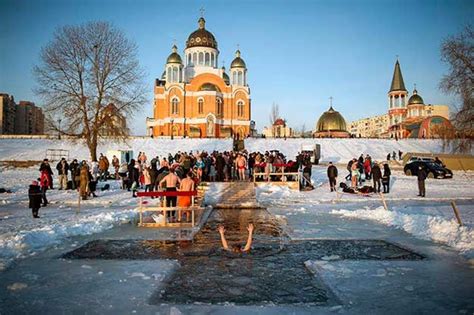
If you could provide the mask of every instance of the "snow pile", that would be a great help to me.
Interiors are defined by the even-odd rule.
[[[46,224],[42,226],[36,226],[27,224],[23,224],[14,231],[7,232],[0,235],[0,270],[4,269],[8,263],[15,259],[24,257],[46,249],[54,245],[61,243],[65,238],[80,235],[88,235],[106,230],[112,228],[114,225],[126,222],[130,222],[136,215],[136,211],[128,209],[119,211],[115,210],[101,211],[100,213],[86,214],[77,216],[76,219],[55,220],[51,220]]]
[[[301,149],[302,145],[308,145],[321,144],[321,160],[345,163],[349,160],[362,154],[370,154],[375,160],[385,160],[388,153],[400,150],[405,153],[408,152],[431,153],[443,153],[443,146],[441,140],[429,140],[407,139],[397,141],[389,139],[308,139],[255,139],[251,138],[245,140],[245,146],[248,151],[258,151],[263,152],[271,150],[278,150],[286,155],[288,158],[293,159]]]
[[[149,158],[156,156],[168,156],[168,152],[173,154],[179,151],[201,151],[211,152],[215,150],[222,151],[227,151],[232,149],[232,140],[222,139],[173,139],[132,138],[124,142],[120,142],[113,140],[105,140],[99,144],[98,151],[105,154],[110,150],[133,150],[135,158],[140,151],[145,152]],[[69,150],[69,158],[73,158],[89,160],[90,155],[88,150],[83,141],[78,141],[50,139],[0,139],[0,160],[41,160],[45,157],[47,149],[56,149]]]
[[[382,206],[372,210],[368,209],[359,209],[354,211],[346,210],[331,210],[332,214],[340,215],[344,217],[370,220],[379,222],[388,226],[392,226],[397,227],[419,238],[438,242],[446,244],[451,247],[455,248],[470,258],[474,258],[474,230],[470,227],[459,227],[455,219],[449,220],[445,217],[422,214],[409,214],[396,211],[386,211]]]

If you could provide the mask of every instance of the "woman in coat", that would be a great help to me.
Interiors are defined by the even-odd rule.
[[[86,200],[89,193],[89,172],[88,167],[85,163],[81,166],[80,171],[80,182],[79,189],[80,195],[84,201],[85,200]]]
[[[390,181],[391,171],[388,164],[386,162],[384,165],[384,171],[382,179],[383,191],[383,193],[389,193],[390,187]]]
[[[42,198],[42,194],[40,188],[37,181],[33,181],[31,185],[30,184],[28,192],[29,200],[29,206],[32,210],[33,219],[34,218],[39,218],[38,213],[41,206]]]

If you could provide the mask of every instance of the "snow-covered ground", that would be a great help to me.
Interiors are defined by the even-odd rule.
[[[149,305],[147,299],[164,285],[164,280],[180,267],[175,261],[114,261],[92,260],[76,261],[56,259],[62,254],[95,239],[147,239],[170,238],[173,232],[164,230],[140,229],[129,223],[137,216],[135,209],[137,200],[132,198],[130,192],[120,190],[117,182],[109,181],[110,190],[100,192],[101,182],[98,187],[98,198],[81,202],[79,209],[77,192],[52,190],[47,193],[51,204],[40,210],[40,219],[33,219],[28,204],[27,188],[30,182],[38,177],[38,166],[30,168],[0,169],[0,186],[12,190],[12,194],[0,194],[0,313],[11,313],[8,306],[15,305],[15,310],[26,313],[32,310],[49,310],[53,313],[191,313],[279,314],[298,313],[384,313],[390,310],[394,313],[469,313],[474,311],[473,285],[474,247],[474,172],[454,172],[454,179],[428,179],[426,183],[427,198],[418,197],[416,177],[405,176],[401,171],[393,170],[390,194],[384,195],[389,211],[384,209],[379,194],[368,197],[330,192],[326,177],[326,168],[318,165],[313,168],[312,180],[316,188],[312,191],[302,192],[279,186],[264,185],[257,188],[257,198],[281,223],[293,240],[318,239],[379,239],[388,241],[427,256],[424,261],[306,261],[305,266],[327,284],[340,300],[340,304],[324,306],[287,305],[283,306],[267,305],[248,306],[224,305]],[[441,143],[434,141],[349,140],[333,139],[317,140],[322,145],[323,160],[343,161],[363,153],[370,153],[376,159],[383,159],[388,152],[393,150],[435,152],[441,149]],[[84,146],[53,140],[2,140],[0,142],[0,160],[41,160],[47,148],[66,148],[71,150],[70,156],[87,159],[88,153]],[[148,156],[168,154],[180,150],[230,150],[231,141],[203,140],[167,140],[137,139],[127,147],[137,151],[146,151]],[[247,149],[263,151],[276,148],[290,156],[299,150],[301,140],[246,140]],[[456,200],[464,226],[458,227],[450,203]],[[100,148],[98,152],[125,147],[115,143]],[[218,193],[218,186],[210,185],[209,193]],[[346,176],[346,169],[339,169],[339,180]],[[405,143],[403,147],[390,146]],[[25,304],[32,297],[33,303]],[[110,296],[112,290],[118,294]]]
[[[417,180],[415,176],[406,176],[400,171],[392,171],[390,194],[382,194],[388,206],[389,212],[384,209],[381,195],[373,194],[369,196],[330,192],[325,167],[314,167],[312,177],[315,189],[309,192],[295,191],[283,186],[264,185],[257,188],[258,197],[260,202],[269,207],[286,207],[293,210],[288,211],[287,215],[296,215],[300,212],[310,211],[314,205],[323,204],[332,204],[331,214],[348,218],[371,220],[382,224],[399,228],[419,238],[436,241],[451,246],[470,258],[474,258],[474,191],[471,187],[474,177],[474,172],[455,172],[453,179],[426,179],[426,197],[418,197]],[[458,206],[464,226],[460,227],[457,222],[450,203],[453,200],[464,203]],[[360,206],[346,210],[346,204],[360,204]],[[343,178],[346,174],[343,170],[338,179]]]
[[[438,140],[430,140],[406,139],[397,141],[389,139],[294,139],[288,138],[287,140],[281,139],[245,139],[245,148],[250,151],[258,151],[263,152],[273,150],[278,150],[286,155],[290,159],[295,157],[301,149],[303,145],[308,145],[321,144],[321,161],[331,161],[335,163],[347,163],[347,161],[362,154],[368,154],[377,160],[385,160],[388,153],[395,151],[398,155],[398,149],[403,152],[434,153],[444,153],[442,141]]]
[[[37,175],[37,167],[25,169],[3,169],[0,179],[0,187],[7,187],[13,193],[0,194],[0,271],[15,259],[23,258],[63,242],[66,238],[79,235],[85,235],[102,232],[113,227],[118,224],[128,222],[136,216],[136,199],[131,199],[131,193],[120,190],[118,182],[110,181],[111,189],[104,192],[100,191],[101,183],[97,186],[99,198],[79,202],[77,191],[70,191],[49,190],[47,194],[50,204],[46,207],[40,209],[40,219],[33,219],[28,204],[28,185]]]

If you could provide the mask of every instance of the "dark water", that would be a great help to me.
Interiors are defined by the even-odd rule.
[[[422,256],[381,240],[316,240],[291,242],[271,214],[265,210],[214,210],[206,223],[192,241],[117,240],[99,240],[91,242],[62,256],[69,259],[177,259],[182,266],[167,279],[164,289],[156,292],[150,297],[149,304],[173,303],[182,304],[201,302],[208,303],[262,304],[266,303],[283,304],[305,303],[314,304],[326,304],[334,298],[329,289],[306,269],[304,262],[308,260],[317,260],[326,256],[337,255],[337,259],[404,260],[421,260]],[[244,246],[247,238],[247,225],[252,222],[255,226],[252,251],[246,254],[234,253],[222,250],[217,226],[221,224],[225,226],[228,243]]]

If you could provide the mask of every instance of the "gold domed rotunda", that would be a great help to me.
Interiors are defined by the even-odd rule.
[[[343,117],[338,111],[335,111],[331,105],[328,111],[324,112],[319,119],[316,125],[316,128],[314,132],[314,136],[318,138],[347,138],[350,136],[347,131],[345,119]]]

